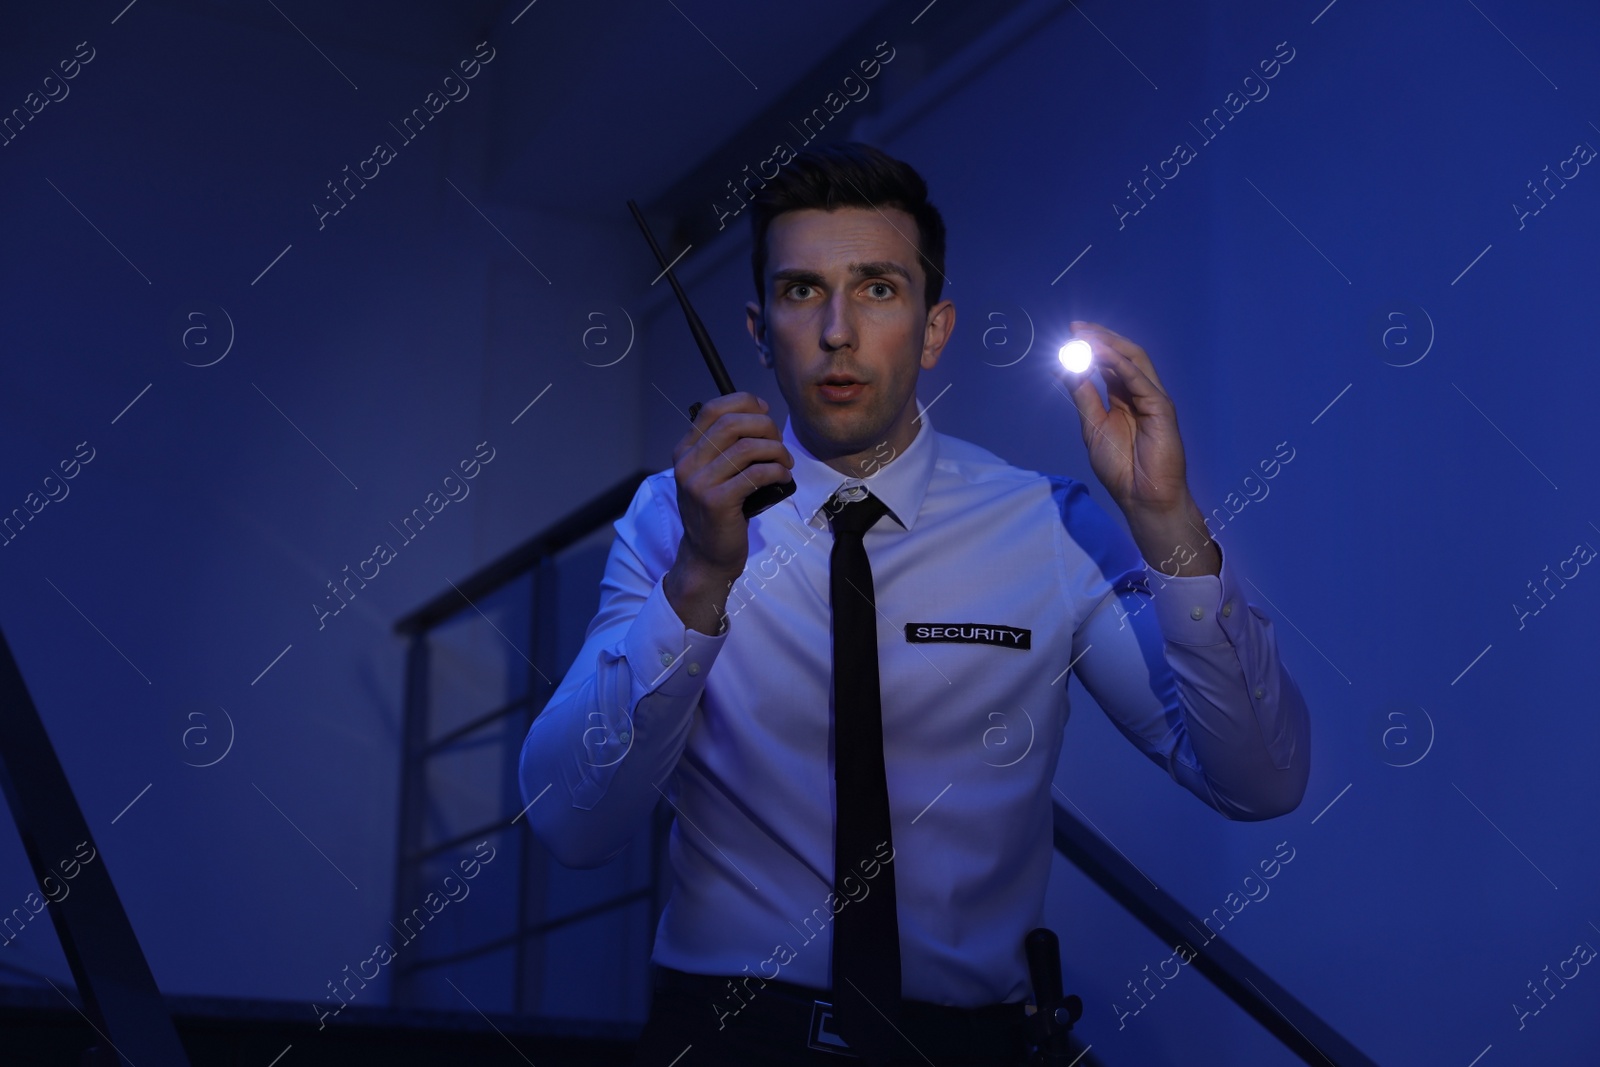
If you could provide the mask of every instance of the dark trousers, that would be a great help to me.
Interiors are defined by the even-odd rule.
[[[695,975],[657,966],[651,1009],[638,1045],[634,1067],[848,1067],[867,1064],[840,1046],[832,1031],[829,1009],[815,1005],[829,1000],[828,992],[779,981],[741,976],[730,989],[727,977]],[[932,1064],[936,1067],[1021,1067],[1026,1056],[1025,1015],[1021,1002],[966,1010],[907,1000],[903,1006],[901,1029],[907,1039],[903,1056],[891,1061],[894,1067]]]

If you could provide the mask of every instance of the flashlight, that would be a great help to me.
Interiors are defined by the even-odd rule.
[[[1070,372],[1080,373],[1088,369],[1092,362],[1092,349],[1088,342],[1078,337],[1070,340],[1059,349],[1058,358],[1062,366]]]

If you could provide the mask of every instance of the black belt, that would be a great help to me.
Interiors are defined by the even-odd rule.
[[[713,1006],[726,1026],[737,1026],[742,1017],[777,1034],[792,1034],[795,1044],[854,1057],[832,1026],[831,992],[747,974],[733,977],[693,974],[657,965],[655,989],[681,997],[691,997]],[[919,1051],[927,1055],[959,1058],[1008,1057],[1015,1063],[1027,1053],[1026,1031],[1027,1007],[1024,1002],[1002,1003],[973,1008],[955,1007],[908,999],[902,1001],[901,1030],[908,1040],[907,1057],[917,1061]]]

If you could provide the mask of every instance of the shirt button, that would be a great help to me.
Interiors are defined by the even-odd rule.
[[[673,656],[667,652],[661,652],[661,662],[664,666],[672,664]]]
[[[1265,691],[1264,687],[1258,687],[1254,691],[1255,697],[1259,699],[1265,697]]]
[[[630,738],[630,733],[627,731],[623,731],[618,736],[620,741],[624,743],[628,742]]]
[[[688,668],[688,673],[691,675],[697,675],[700,669],[698,663],[691,663]]]
[[[1231,616],[1232,602],[1230,601],[1225,603],[1220,613],[1225,617]]]
[[[1203,608],[1199,606],[1194,606],[1191,611],[1191,618],[1195,620],[1199,620],[1203,618],[1204,613]]]

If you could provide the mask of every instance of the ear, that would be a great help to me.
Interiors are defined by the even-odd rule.
[[[771,348],[766,336],[764,318],[759,305],[752,301],[747,303],[747,329],[755,343],[758,351],[758,359],[764,368],[773,369],[774,363]]]
[[[956,319],[956,311],[952,301],[944,300],[934,306],[928,315],[920,363],[922,370],[930,370],[935,367],[946,344],[953,331]]]

